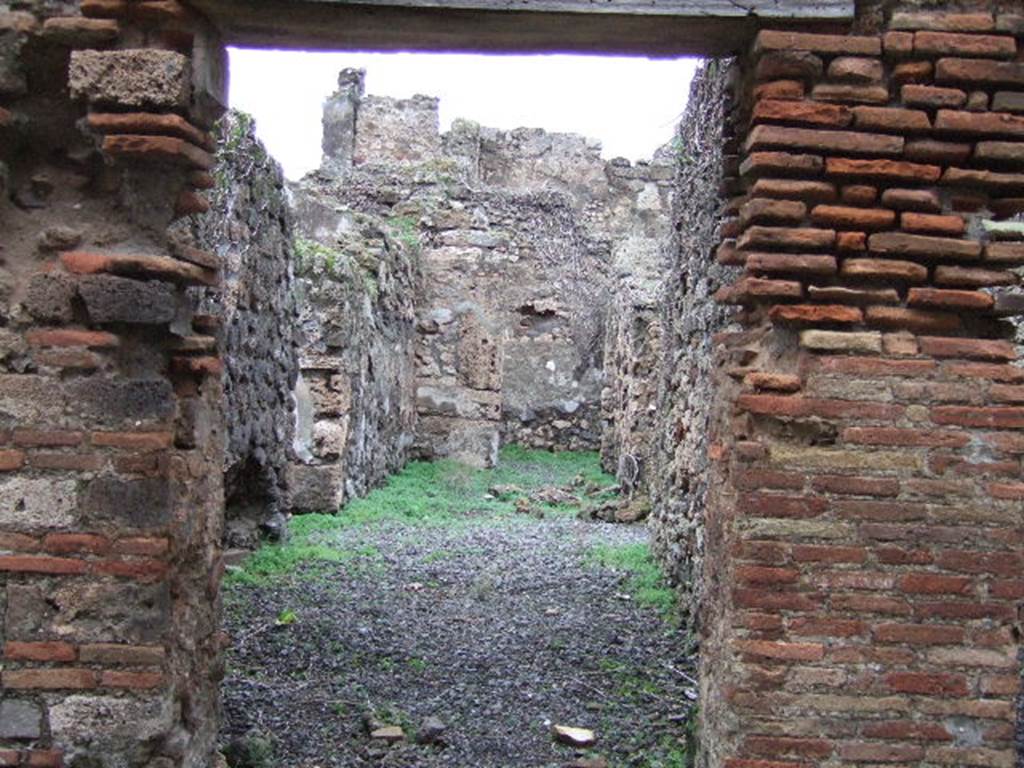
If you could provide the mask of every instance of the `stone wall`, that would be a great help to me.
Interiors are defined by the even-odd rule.
[[[289,473],[289,507],[296,511],[334,511],[347,500],[363,495],[405,464],[416,428],[413,301],[418,283],[414,247],[389,233],[377,217],[345,210],[313,183],[294,187],[292,197],[298,222],[296,289],[300,311],[301,375],[295,390],[298,412],[294,462]]]
[[[282,532],[287,468],[291,457],[296,415],[292,395],[298,373],[292,215],[286,196],[281,169],[256,138],[251,117],[231,111],[217,124],[216,185],[210,192],[211,210],[192,219],[195,241],[203,250],[216,254],[222,268],[222,283],[218,290],[199,291],[197,312],[218,329],[224,363],[224,413],[226,433],[225,478],[226,544],[235,548],[255,545],[261,528],[273,536]],[[204,342],[196,337],[190,342],[197,346]]]
[[[207,325],[194,322],[187,286],[215,284],[217,257],[168,226],[209,206],[201,190],[213,185],[210,128],[220,112],[223,52],[206,23],[176,3],[141,4],[130,19],[125,4],[82,3],[44,3],[0,3],[0,223],[3,265],[0,269],[0,513],[0,765],[207,766],[217,731],[217,690],[223,451],[221,367]]]
[[[436,100],[424,97],[402,100],[364,96],[361,72],[341,72],[338,91],[326,105],[323,168],[303,182],[348,208],[378,218],[384,228],[416,243],[423,276],[417,299],[419,338],[417,345],[419,423],[416,456],[454,456],[474,463],[493,464],[500,440],[554,448],[597,448],[602,429],[603,338],[608,302],[618,286],[643,287],[655,280],[667,231],[672,175],[667,161],[636,165],[600,159],[599,145],[582,137],[533,129],[501,131],[458,120],[449,133],[440,134]]]

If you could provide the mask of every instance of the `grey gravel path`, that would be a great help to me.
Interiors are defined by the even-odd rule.
[[[353,559],[280,578],[267,586],[232,586],[226,597],[227,626],[234,642],[224,686],[225,740],[257,729],[273,738],[277,765],[290,768],[375,766],[497,768],[570,765],[581,756],[603,756],[611,767],[682,768],[680,742],[692,691],[682,633],[626,594],[625,574],[596,564],[588,554],[594,544],[619,545],[646,541],[645,528],[583,522],[567,517],[542,520],[521,517],[488,519],[451,526],[406,526],[391,523],[349,529],[333,535]],[[368,738],[368,712],[387,725],[402,725],[411,737],[424,717],[435,716],[447,725],[442,744],[385,746]],[[599,734],[596,748],[582,752],[551,743],[551,723],[588,727]],[[287,612],[294,612],[295,622],[276,627],[275,620]]]

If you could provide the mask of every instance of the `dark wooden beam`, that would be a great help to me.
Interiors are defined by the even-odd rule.
[[[845,22],[853,17],[853,0],[456,0],[449,2],[435,0],[191,0],[218,26],[228,44],[249,47],[325,50],[430,51],[509,53],[598,53],[662,57],[729,54],[746,45],[759,23],[785,20],[809,24]]]

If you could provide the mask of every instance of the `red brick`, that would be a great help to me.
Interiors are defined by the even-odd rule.
[[[886,521],[891,521],[895,522],[921,520],[927,516],[927,508],[923,505],[910,502],[904,502],[869,500],[841,500],[833,503],[833,508],[839,517],[865,520]]]
[[[59,575],[73,575],[85,573],[87,569],[85,561],[64,558],[22,555],[9,555],[0,557],[0,571],[32,573],[41,573]]]
[[[43,548],[49,552],[62,553],[80,553],[103,554],[109,550],[110,542],[106,537],[98,535],[82,533],[53,533],[45,536],[42,543]]]
[[[103,467],[104,462],[102,457],[94,454],[85,454],[46,452],[36,452],[29,453],[28,460],[29,466],[38,469],[72,471],[97,471]]]
[[[930,619],[935,618],[957,620],[967,620],[988,619],[1000,621],[1012,620],[1016,614],[1013,606],[997,602],[986,602],[973,599],[967,602],[945,601],[915,601],[914,612],[916,616],[922,619]]]
[[[88,127],[93,132],[105,134],[152,135],[165,135],[174,136],[211,151],[215,150],[216,146],[209,136],[178,115],[170,114],[136,113],[93,113],[87,116]]]
[[[1024,263],[1024,243],[994,242],[989,242],[985,248],[985,262],[989,265],[997,265],[1007,267],[1019,266]]]
[[[73,668],[46,668],[37,669],[4,670],[0,676],[0,682],[4,688],[27,690],[34,689],[42,690],[81,689],[88,689],[95,688],[97,684],[97,674],[94,670]]]
[[[169,540],[165,538],[142,537],[121,538],[114,542],[113,551],[119,554],[153,557],[158,557],[167,553],[170,549]]]
[[[829,182],[783,179],[757,179],[750,191],[750,195],[777,198],[802,200],[806,202],[827,202],[834,201],[837,197],[835,186]]]
[[[810,768],[809,764],[802,762],[796,762],[785,760],[769,760],[738,758],[727,758],[725,762],[725,768]]]
[[[143,581],[150,581],[162,579],[166,575],[168,568],[168,564],[160,560],[150,559],[133,559],[131,560],[115,560],[93,561],[89,563],[90,572],[97,574],[137,579]]]
[[[887,376],[910,377],[927,376],[933,373],[937,368],[936,362],[929,360],[909,360],[873,357],[822,357],[816,359],[816,364],[819,369],[825,372],[847,374],[852,374],[860,376]]]
[[[842,187],[840,198],[841,196],[842,201],[850,205],[859,206],[868,206],[873,204],[877,199],[878,195],[878,191],[876,187],[869,185],[855,184]]]
[[[836,83],[823,83],[815,85],[812,89],[811,97],[816,100],[855,104],[886,104],[890,98],[888,87],[880,85],[860,85]]]
[[[837,229],[866,230],[877,230],[890,228],[895,224],[896,216],[894,212],[886,209],[876,209],[829,205],[818,205],[811,212],[811,218],[814,223],[819,225]]]
[[[921,83],[930,81],[932,77],[934,67],[930,61],[911,61],[898,63],[892,70],[892,79],[898,83]],[[912,35],[911,38],[911,50],[912,48]],[[891,34],[900,34],[898,33],[888,33]]]
[[[883,642],[905,643],[913,645],[937,645],[960,644],[964,639],[964,630],[961,626],[928,624],[885,624],[874,627],[874,633],[878,641]]]
[[[20,752],[16,750],[0,749],[0,766],[18,766],[20,763]]]
[[[825,758],[831,755],[833,751],[832,743],[825,739],[779,736],[757,735],[749,735],[744,739],[742,751],[750,754],[776,756],[782,755]]]
[[[903,600],[882,596],[858,594],[850,595],[832,595],[831,600],[832,609],[838,611],[849,611],[859,613],[874,613],[886,615],[909,615],[912,611],[910,604]]]
[[[894,581],[893,575],[889,573],[876,571],[859,571],[844,570],[838,571],[820,572],[814,576],[812,583],[831,592],[839,590],[888,591],[893,587]]]
[[[918,745],[898,744],[893,745],[874,743],[855,742],[842,745],[839,751],[842,759],[855,762],[884,763],[905,762],[912,763],[924,760],[924,749]]]
[[[838,271],[835,257],[827,255],[793,254],[775,253],[762,253],[752,252],[746,256],[746,271],[756,274],[807,276],[826,276],[833,275]]]
[[[920,549],[909,549],[894,547],[881,547],[875,550],[875,555],[879,563],[890,565],[931,565],[934,561],[934,556],[930,550]]]
[[[920,722],[907,720],[889,721],[864,723],[862,732],[865,737],[871,739],[902,740],[952,741],[953,737],[942,724],[927,722]]]
[[[754,46],[755,53],[767,51],[807,51],[818,53],[881,56],[881,41],[877,37],[867,36],[832,35],[771,30],[762,30],[758,33]]]
[[[918,110],[890,107],[858,106],[853,108],[855,127],[860,130],[893,132],[901,134],[919,132],[928,132],[931,128],[931,122],[926,112]]]
[[[983,113],[940,109],[936,115],[935,126],[936,131],[979,136],[1000,135],[998,136],[1024,137],[1024,118],[1004,113]]]
[[[759,248],[786,248],[803,251],[827,250],[831,248],[835,239],[835,232],[830,229],[750,226],[738,240],[737,247],[741,250],[755,250]]]
[[[87,17],[106,18],[121,18],[128,14],[129,7],[128,0],[81,0],[80,9],[83,15]]]
[[[761,371],[757,371],[747,374],[744,378],[745,385],[754,389],[792,393],[800,390],[802,385],[800,377],[795,375]]]
[[[871,326],[886,329],[900,329],[907,330],[917,333],[944,333],[953,332],[960,329],[962,324],[960,317],[955,313],[884,306],[872,306],[865,309],[866,323]]]
[[[867,626],[864,622],[856,620],[804,618],[794,618],[789,621],[789,631],[794,635],[802,637],[852,637],[866,634]]]
[[[876,59],[844,56],[834,59],[828,66],[828,79],[836,81],[862,83],[874,83],[879,82],[883,79],[884,69],[882,63]]]
[[[816,545],[793,545],[791,553],[793,560],[801,562],[850,563],[864,563],[867,558],[867,550],[863,547]]]
[[[993,483],[988,486],[989,493],[995,498],[1006,500],[1024,500],[1024,483],[1007,484],[1001,483]]]
[[[1018,281],[1017,275],[1010,271],[948,265],[937,266],[934,275],[935,285],[968,288],[1015,285]]]
[[[29,331],[26,335],[26,339],[30,346],[47,347],[77,347],[108,348],[117,347],[121,340],[115,335],[107,332],[72,329],[39,329]]]
[[[942,174],[942,169],[936,165],[884,159],[859,159],[839,157],[828,157],[826,161],[826,173],[831,176],[872,178],[889,182],[898,181],[908,181],[916,183],[931,183],[939,180]],[[841,147],[834,151],[844,151]]]
[[[778,323],[808,325],[831,324],[854,324],[862,322],[864,318],[863,312],[859,308],[843,305],[805,304],[803,305],[777,305],[772,307],[769,312],[769,316],[772,321]]]
[[[1018,553],[989,552],[970,550],[946,550],[938,553],[937,565],[943,569],[968,573],[983,574],[991,574],[1003,576],[1011,576],[1021,571],[1024,564],[1024,558]]]
[[[787,568],[769,567],[749,565],[736,566],[734,573],[734,577],[737,583],[746,584],[787,584],[797,582],[800,573],[795,569]]]
[[[737,400],[737,408],[754,413],[783,417],[819,416],[825,418],[836,418],[853,417],[861,419],[896,419],[902,414],[902,407],[888,404],[853,401],[808,398],[797,396],[789,396],[761,394],[743,394]]]
[[[798,80],[781,79],[759,84],[754,91],[754,96],[755,100],[766,99],[802,99],[805,94],[804,84]]]
[[[901,100],[908,105],[935,108],[939,107],[956,108],[963,106],[966,102],[967,94],[960,89],[911,84],[901,86]]]
[[[1016,352],[1013,345],[1007,341],[993,340],[935,337],[924,336],[919,339],[922,354],[943,358],[962,358],[1003,362],[1016,360]]]
[[[740,210],[740,219],[742,224],[762,223],[793,224],[801,222],[806,215],[807,207],[803,202],[765,198],[754,198],[743,204]]]
[[[956,674],[923,673],[907,672],[895,672],[885,675],[885,686],[893,692],[921,695],[957,697],[963,697],[968,695],[967,679],[964,675]]]
[[[151,689],[163,686],[166,682],[165,676],[159,672],[140,672],[103,670],[101,674],[100,686],[106,688],[135,689]]]
[[[887,58],[891,59],[900,58],[911,55],[913,51],[913,33],[898,31],[888,31],[883,36],[883,47]]]
[[[998,599],[1011,599],[1016,600],[1024,598],[1024,580],[1001,580],[992,582],[989,588],[991,596]]]
[[[907,232],[916,233],[934,234],[955,237],[962,235],[967,229],[962,217],[954,215],[941,215],[906,212],[900,216],[900,224],[902,229]]]
[[[812,488],[818,492],[850,495],[883,496],[896,496],[899,491],[899,483],[896,479],[882,478],[854,477],[837,475],[835,476],[821,476],[812,478]]]
[[[937,259],[976,260],[981,258],[981,244],[974,241],[891,232],[874,234],[869,237],[869,248],[872,252],[890,255],[915,257],[930,260]]]
[[[754,517],[785,518],[804,519],[816,517],[825,512],[828,503],[822,498],[813,496],[799,496],[759,493],[743,494],[738,501],[737,512]]]
[[[1024,63],[977,60],[978,59],[944,58],[936,62],[935,75],[937,82],[943,82],[999,85],[1024,86]]]
[[[726,286],[715,293],[714,298],[717,302],[729,304],[751,304],[761,301],[773,302],[778,300],[802,298],[803,289],[801,283],[795,281],[773,280],[750,277],[744,277],[731,286]]]
[[[173,258],[164,256],[117,253],[103,253],[80,251],[68,251],[61,254],[60,260],[65,269],[75,274],[90,274],[107,273],[132,277],[162,279],[184,284],[217,285],[216,272]]]
[[[71,662],[75,661],[77,654],[75,646],[65,642],[25,642],[7,641],[4,646],[4,658],[14,661],[52,662]]]
[[[0,550],[31,552],[38,550],[39,542],[35,537],[16,533],[6,533],[0,532]]]
[[[180,192],[175,202],[175,214],[179,216],[185,216],[205,213],[210,210],[210,204],[208,199],[203,195],[196,191],[189,189],[185,189]]]
[[[740,174],[744,176],[774,174],[785,176],[818,175],[824,167],[824,161],[819,156],[811,155],[767,151],[769,152],[753,152],[747,155],[740,167]]]
[[[972,310],[983,311],[991,308],[995,304],[992,295],[979,291],[957,290],[926,288],[911,288],[908,295],[908,305],[912,307],[923,307],[953,310]]]
[[[13,436],[14,444],[29,447],[65,447],[76,446],[82,443],[84,437],[81,432],[56,430],[15,429]]]
[[[973,145],[969,143],[945,141],[925,138],[907,140],[904,150],[904,159],[918,163],[941,165],[966,162],[971,156],[973,149]]]
[[[990,35],[967,34],[927,31],[920,31],[915,34],[914,45],[916,53],[932,56],[950,55],[955,56],[1001,58],[1013,58],[1016,53],[1016,46],[1013,37]]]
[[[23,451],[17,450],[6,450],[0,449],[0,471],[10,471],[18,469],[23,466],[25,459],[25,455]]]
[[[741,652],[748,656],[765,659],[774,659],[788,661],[821,661],[824,657],[824,646],[819,643],[799,643],[751,640],[736,640],[736,646]]]
[[[120,157],[136,160],[154,162],[168,162],[204,170],[212,169],[215,160],[211,154],[189,142],[179,138],[166,136],[151,136],[132,134],[108,135],[104,138],[102,146],[103,152],[114,157]]]
[[[733,598],[736,606],[740,608],[748,608],[762,610],[780,610],[803,611],[811,612],[821,610],[824,602],[819,595],[813,594],[742,588],[733,588]]]
[[[1021,678],[1016,675],[986,675],[981,678],[980,685],[981,692],[986,695],[1005,696],[1015,696],[1021,691]]]
[[[997,429],[1017,429],[1024,428],[1024,407],[993,407],[989,408],[961,406],[936,406],[931,409],[931,418],[936,423],[972,427],[977,427]]]
[[[967,577],[953,576],[922,572],[920,573],[908,573],[900,577],[899,584],[901,591],[910,594],[938,594],[965,595],[970,593],[973,585],[973,580]]]
[[[807,125],[846,127],[853,121],[853,115],[849,108],[839,105],[825,104],[813,101],[802,101],[762,99],[756,103],[752,116],[752,122],[789,122]]]
[[[119,448],[135,450],[158,450],[170,448],[173,444],[173,433],[169,432],[92,432],[91,437],[91,442],[94,446]]]
[[[842,441],[858,444],[918,447],[962,447],[970,443],[970,435],[958,432],[944,432],[931,429],[897,428],[893,427],[849,427],[842,431]]]
[[[745,151],[769,149],[798,149],[819,152],[834,152],[857,155],[898,156],[903,153],[904,143],[903,137],[844,130],[829,130],[785,127],[768,125],[758,125],[751,130],[745,144]]]

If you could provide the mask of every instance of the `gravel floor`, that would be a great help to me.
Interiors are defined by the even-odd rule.
[[[597,564],[588,554],[594,544],[618,545],[646,541],[645,528],[578,521],[568,516],[538,520],[523,516],[479,519],[453,525],[411,526],[395,523],[361,526],[332,533],[332,543],[351,556],[345,563],[318,564],[263,586],[231,585],[226,593],[227,625],[234,643],[223,688],[225,712],[224,740],[258,730],[273,740],[276,765],[289,768],[371,766],[494,768],[571,765],[578,758],[603,756],[611,767],[681,768],[683,732],[693,693],[682,633],[626,594],[625,574]],[[551,723],[591,728],[599,735],[596,747],[582,752],[552,743]],[[382,724],[403,726],[410,740],[389,747],[369,738],[366,725],[370,712]],[[447,725],[442,744],[418,745],[412,738],[424,717],[435,716]]]

